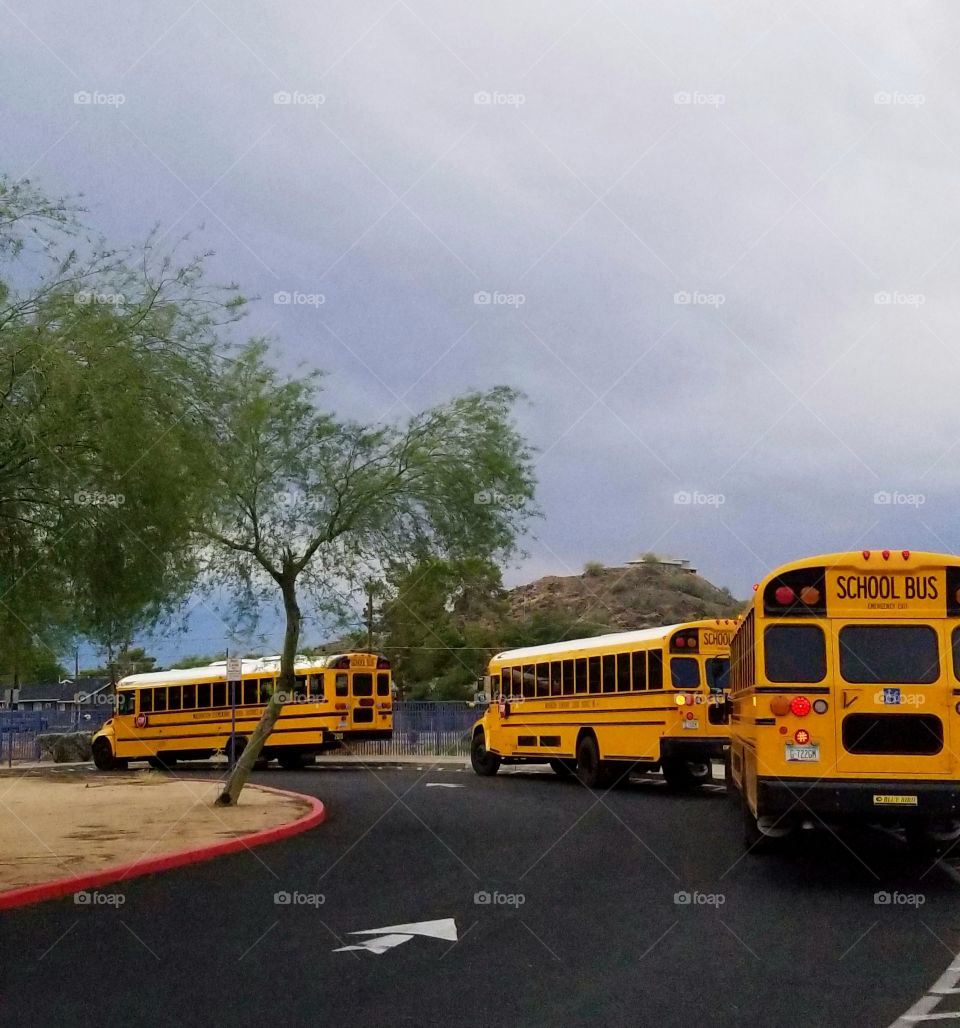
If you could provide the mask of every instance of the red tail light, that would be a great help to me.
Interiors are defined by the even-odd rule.
[[[796,696],[791,700],[790,709],[793,714],[798,717],[805,717],[810,713],[811,705],[809,699],[803,696]]]
[[[787,586],[781,586],[776,589],[774,594],[777,603],[784,606],[789,605],[795,601],[797,597],[793,589]]]
[[[809,743],[810,739],[810,734],[806,729],[800,728],[794,733],[794,739],[797,744],[802,745]]]

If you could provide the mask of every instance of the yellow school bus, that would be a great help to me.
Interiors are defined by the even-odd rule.
[[[709,779],[711,759],[723,757],[728,740],[725,695],[729,665],[729,646],[736,623],[731,620],[707,620],[511,650],[497,654],[488,665],[488,692],[494,701],[473,729],[471,760],[477,775],[494,775],[503,763],[548,762],[558,775],[576,774],[590,788],[606,787],[633,770],[661,770],[672,788],[688,788]]]
[[[242,674],[236,682],[227,682],[225,661],[193,669],[161,671],[129,676],[118,682],[116,714],[95,734],[92,744],[94,762],[101,771],[125,767],[130,760],[146,760],[154,767],[170,767],[180,760],[206,759],[219,751],[239,755],[264,712],[265,706],[276,689],[280,670],[280,657],[242,660]],[[299,768],[307,757],[363,739],[390,738],[393,724],[393,694],[389,661],[378,654],[356,652],[320,658],[299,657],[295,664],[295,693],[285,699],[281,714],[262,751],[262,760],[276,759],[285,770]]]
[[[913,846],[924,849],[960,834],[960,761],[954,749],[960,740],[960,557],[904,550],[866,550],[813,557],[780,567],[762,581],[732,643],[730,773],[743,809],[745,847],[762,851],[789,837],[795,829],[856,821],[900,825]]]

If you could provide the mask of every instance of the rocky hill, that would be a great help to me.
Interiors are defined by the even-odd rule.
[[[697,574],[653,564],[641,564],[618,568],[588,565],[583,574],[567,577],[549,576],[515,588],[508,593],[509,613],[512,621],[578,622],[590,628],[583,634],[590,635],[600,632],[631,630],[711,617],[732,617],[742,609],[745,603],[734,598],[726,588],[719,588]]]

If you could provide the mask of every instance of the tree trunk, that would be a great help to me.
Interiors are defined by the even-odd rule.
[[[254,765],[259,758],[265,742],[272,731],[283,707],[284,697],[293,697],[295,690],[295,680],[294,667],[300,631],[301,615],[296,596],[296,574],[286,569],[280,585],[283,598],[286,621],[285,633],[278,684],[262,716],[227,781],[223,791],[216,801],[219,806],[235,805]]]

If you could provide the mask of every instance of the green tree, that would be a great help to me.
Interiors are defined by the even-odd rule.
[[[86,236],[78,220],[80,209],[64,200],[50,200],[29,184],[0,177],[0,372],[0,664],[12,665],[15,677],[29,639],[40,639],[52,653],[63,652],[64,633],[84,635],[115,655],[134,635],[169,613],[190,590],[196,574],[195,511],[207,501],[208,483],[196,464],[208,425],[198,414],[221,363],[218,328],[238,317],[243,301],[232,288],[207,287],[203,278],[203,255],[181,263],[157,253],[150,241],[138,250],[118,251]]]
[[[263,345],[254,344],[232,365],[211,401],[217,431],[209,466],[219,503],[211,507],[203,531],[216,546],[208,570],[237,580],[248,605],[279,592],[285,618],[280,688],[269,703],[221,797],[222,803],[234,803],[281,709],[283,693],[293,692],[293,667],[302,625],[300,594],[306,592],[318,610],[338,610],[346,593],[391,568],[400,568],[435,555],[453,559],[510,554],[532,505],[534,488],[530,451],[510,419],[517,394],[506,388],[467,394],[416,416],[403,426],[367,426],[337,419],[319,408],[318,377],[284,378],[266,362]]]

